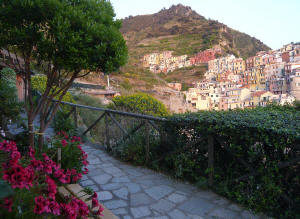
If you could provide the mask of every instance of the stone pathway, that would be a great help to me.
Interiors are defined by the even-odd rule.
[[[229,219],[238,218],[250,219],[251,218],[264,218],[255,215],[233,203],[209,191],[201,190],[190,184],[175,181],[166,176],[144,168],[132,166],[121,162],[110,156],[104,151],[100,149],[96,149],[92,146],[84,145],[83,148],[88,154],[89,166],[89,174],[85,175],[80,183],[84,187],[89,187],[98,193],[99,200],[118,217],[125,219],[139,218],[168,219],[186,219],[219,218]]]

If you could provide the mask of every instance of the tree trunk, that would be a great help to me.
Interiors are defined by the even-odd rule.
[[[40,115],[40,126],[38,138],[38,146],[40,150],[42,150],[44,143],[44,139],[45,123],[44,116]]]
[[[34,117],[34,105],[32,95],[31,79],[30,62],[30,56],[27,56],[25,59],[25,82],[27,86],[26,87],[26,93],[25,95],[27,96],[26,100],[25,98],[27,107],[26,106],[28,120],[29,142],[29,146],[33,147],[34,149],[34,123],[33,125]]]
[[[34,148],[34,128],[33,119],[30,117],[32,117],[29,112],[28,117],[28,125],[29,137],[28,141],[29,139],[29,146],[32,146],[30,147]]]

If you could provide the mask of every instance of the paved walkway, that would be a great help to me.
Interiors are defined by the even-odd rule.
[[[98,193],[99,200],[116,215],[124,219],[140,218],[171,219],[186,219],[219,218],[233,219],[234,218],[263,218],[254,215],[229,201],[209,191],[201,190],[190,184],[175,181],[166,176],[144,168],[132,166],[121,162],[112,157],[102,150],[90,146],[84,145],[83,148],[88,154],[89,166],[89,174],[84,176],[80,184],[85,187],[89,187]]]

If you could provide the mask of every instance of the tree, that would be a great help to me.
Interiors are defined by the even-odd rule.
[[[33,122],[37,115],[40,114],[40,126],[39,133],[43,133],[53,119],[54,116],[63,97],[73,82],[76,78],[83,77],[93,71],[109,73],[116,70],[127,61],[127,49],[126,44],[119,30],[121,26],[121,21],[114,19],[115,15],[110,2],[105,0],[0,0],[0,47],[9,51],[13,51],[16,56],[21,56],[25,63],[17,62],[14,67],[23,73],[26,91],[25,104],[28,117],[29,141],[32,147],[34,144],[34,131]],[[31,78],[32,74],[31,67],[34,63],[39,67],[47,77],[47,87],[36,105],[34,103],[32,93]],[[52,100],[56,96],[57,102],[50,108]],[[39,144],[41,147],[43,140],[43,136],[39,136]],[[51,112],[48,110],[52,108]]]

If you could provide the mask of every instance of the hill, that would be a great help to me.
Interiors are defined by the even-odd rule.
[[[253,55],[262,50],[269,50],[270,48],[257,39],[246,34],[233,29],[217,21],[208,19],[198,14],[189,7],[180,4],[171,6],[169,9],[163,9],[157,13],[148,15],[130,16],[124,19],[121,30],[129,48],[129,57],[128,64],[118,72],[112,75],[112,85],[124,92],[145,91],[153,92],[155,86],[165,86],[167,82],[181,82],[190,87],[191,83],[200,80],[207,68],[205,64],[203,65],[180,69],[167,74],[154,74],[142,66],[142,59],[144,55],[154,52],[173,51],[173,55],[187,55],[190,57],[201,51],[217,46],[221,48],[224,54],[234,54],[240,57],[246,58]]]

